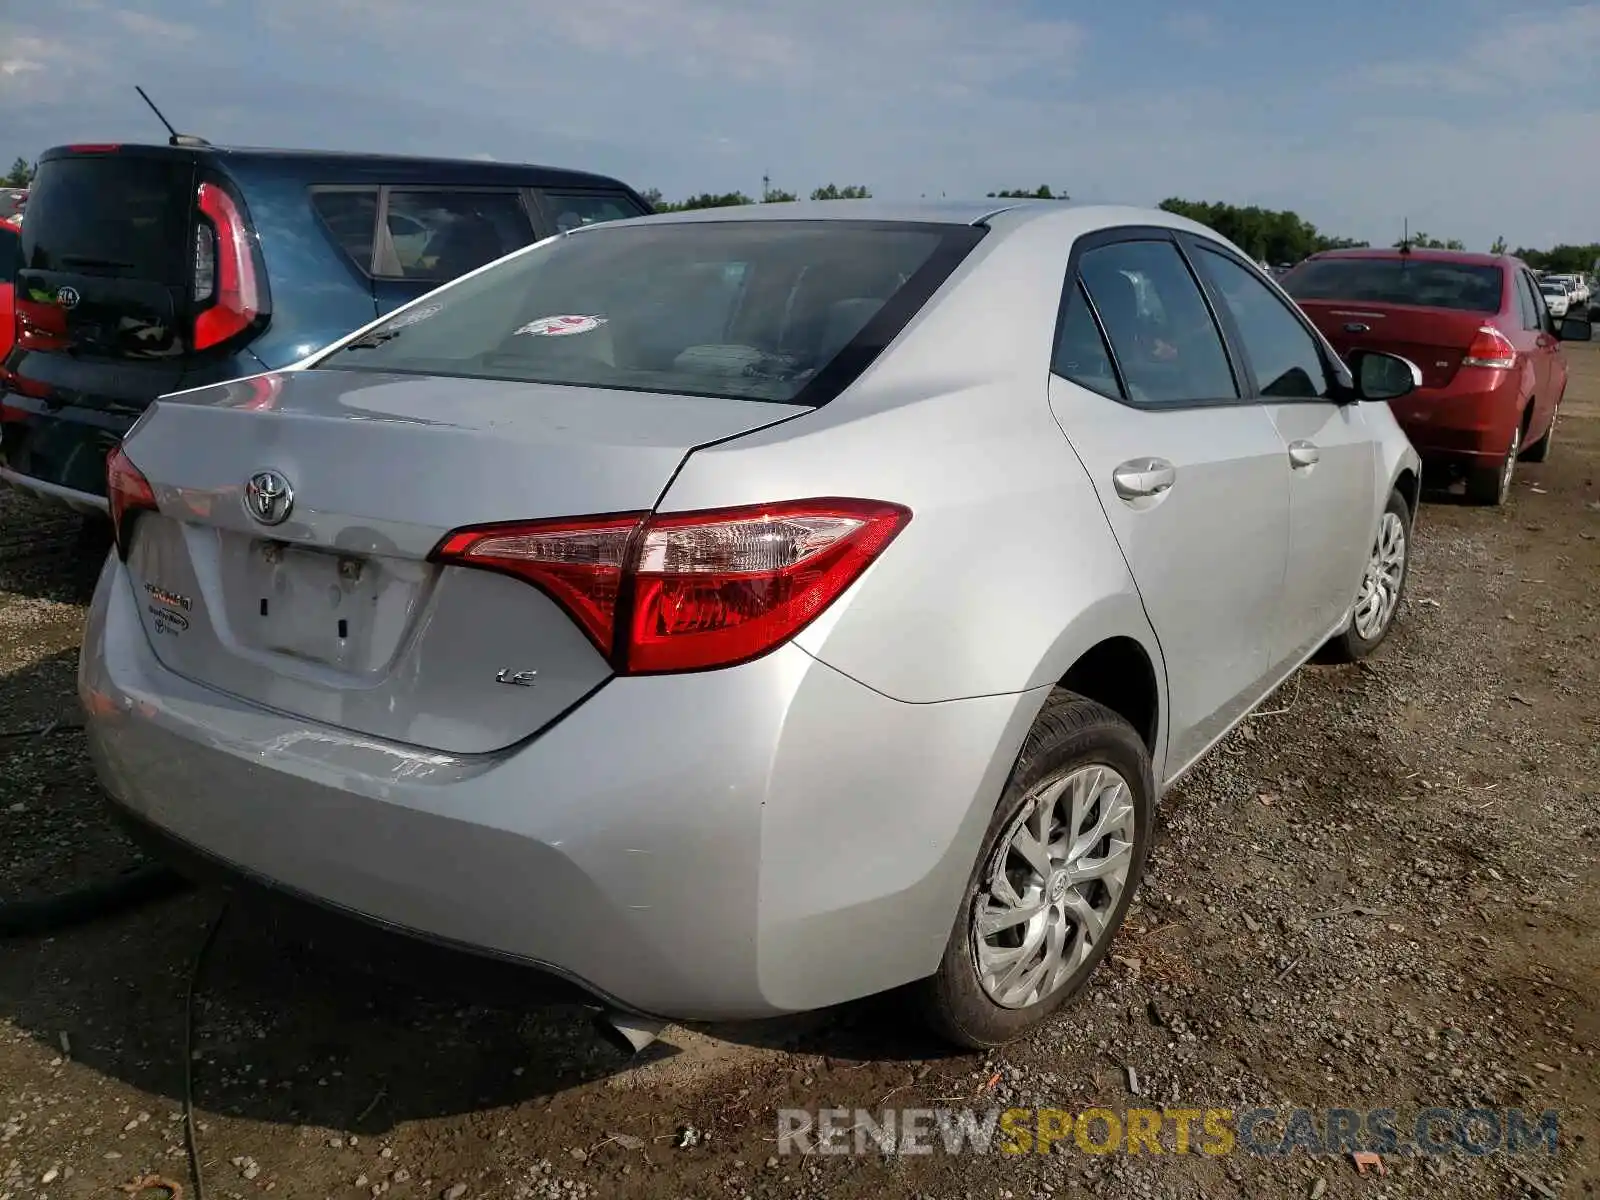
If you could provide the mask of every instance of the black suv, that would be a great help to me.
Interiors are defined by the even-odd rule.
[[[74,145],[42,154],[21,234],[21,262],[15,282],[16,340],[0,371],[0,480],[88,512],[105,510],[105,457],[144,409],[161,394],[283,367],[439,285],[522,246],[578,225],[646,214],[648,203],[618,180],[574,171],[492,162],[184,145]]]

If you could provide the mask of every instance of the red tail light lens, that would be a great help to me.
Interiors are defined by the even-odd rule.
[[[630,539],[639,528],[645,514],[634,513],[567,521],[561,520],[462,530],[449,535],[433,554],[438,560],[499,571],[536,584],[567,611],[608,659],[613,652],[615,616]]]
[[[107,476],[109,507],[115,539],[120,554],[127,549],[127,533],[131,525],[131,516],[139,511],[155,511],[157,506],[153,489],[145,477],[131,461],[120,445],[107,457]]]
[[[218,185],[203,182],[198,188],[198,208],[205,221],[197,232],[195,252],[194,291],[197,302],[207,304],[195,317],[193,344],[196,350],[213,347],[248,329],[262,311],[259,284],[247,225],[235,201]]]
[[[773,506],[651,517],[635,558],[625,668],[637,672],[677,671],[729,665],[757,657],[785,642],[827,608],[883,550],[911,516],[901,506],[853,500],[825,500]]]
[[[1514,368],[1517,363],[1517,352],[1513,343],[1495,327],[1485,325],[1477,331],[1466,353],[1462,365],[1500,369]]]
[[[658,673],[726,667],[758,657],[789,640],[833,603],[882,552],[912,517],[905,507],[875,501],[825,499],[646,517],[641,514],[463,530],[446,537],[435,554],[437,560],[502,571],[532,581],[561,603],[621,673]],[[617,629],[618,613],[625,613],[625,628]]]

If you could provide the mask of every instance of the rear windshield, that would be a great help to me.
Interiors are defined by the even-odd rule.
[[[1297,300],[1329,300],[1436,307],[1492,314],[1500,310],[1503,292],[1503,272],[1498,266],[1400,259],[1344,258],[1313,260],[1302,263],[1280,281],[1285,290]]]
[[[23,229],[24,265],[33,270],[107,276],[182,285],[191,267],[185,255],[192,194],[192,165],[186,161],[109,155],[102,157],[48,160],[42,163],[30,189]]]
[[[543,243],[476,276],[445,288],[319,362],[326,368],[408,372],[811,404],[824,403],[852,380],[909,319],[983,233],[973,227],[876,222],[731,220],[594,226]]]

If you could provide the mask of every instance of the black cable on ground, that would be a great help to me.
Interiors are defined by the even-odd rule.
[[[225,901],[219,908],[191,965],[185,996],[183,1051],[183,1112],[186,1147],[195,1200],[206,1200],[194,1113],[194,1000],[205,963],[228,910]]]
[[[39,936],[53,933],[118,911],[172,896],[191,887],[189,881],[167,867],[155,864],[146,864],[131,868],[106,881],[76,888],[64,893],[32,900],[0,901],[0,937]]]

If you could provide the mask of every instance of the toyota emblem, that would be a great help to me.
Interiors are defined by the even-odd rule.
[[[267,525],[278,525],[288,518],[293,506],[293,490],[287,479],[279,472],[270,469],[257,472],[247,482],[243,497],[246,510],[259,523]]]
[[[77,308],[81,298],[78,290],[70,286],[60,286],[56,293],[56,300],[61,307],[68,309]]]

